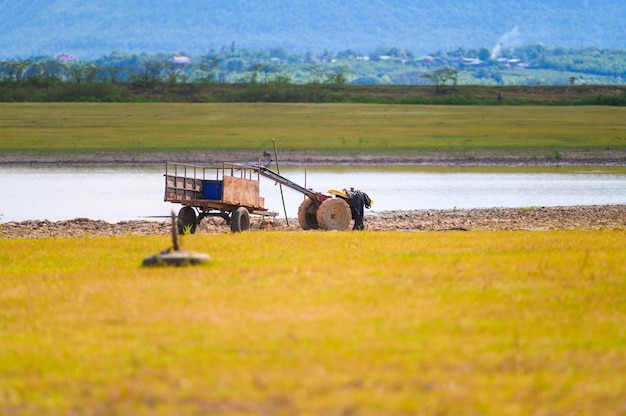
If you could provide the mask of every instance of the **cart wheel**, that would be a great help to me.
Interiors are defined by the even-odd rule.
[[[196,230],[197,222],[196,214],[193,208],[188,206],[183,206],[185,207],[181,208],[178,214],[178,231],[180,235],[184,235],[187,231],[191,234],[195,234]]]
[[[303,230],[318,229],[319,227],[318,221],[316,215],[317,211],[313,200],[307,197],[302,203],[299,207],[298,212],[298,222],[300,226]]]
[[[333,230],[346,230],[349,226],[351,219],[351,211],[349,206],[343,199],[337,198],[331,198],[322,202],[317,212],[317,222],[322,229]]]
[[[244,207],[239,207],[233,212],[232,217],[230,223],[232,232],[242,232],[250,230],[250,218],[249,211]]]

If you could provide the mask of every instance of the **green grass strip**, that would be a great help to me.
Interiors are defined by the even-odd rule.
[[[543,155],[558,151],[593,151],[626,149],[626,110],[619,107],[459,106],[379,105],[342,104],[145,104],[59,103],[53,104],[0,104],[0,152],[71,153],[99,152],[200,151],[266,150],[272,148],[272,138],[276,138],[282,151],[311,152],[337,154],[407,155],[428,152],[463,152],[486,151],[520,154],[535,152]]]

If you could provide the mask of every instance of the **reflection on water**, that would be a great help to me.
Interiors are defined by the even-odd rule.
[[[573,205],[626,204],[626,166],[598,167],[452,167],[430,166],[281,166],[281,174],[295,182],[321,192],[329,190],[353,187],[365,191],[375,202],[370,212],[393,210],[495,207],[563,206]],[[29,219],[61,220],[85,217],[113,222],[138,219],[151,216],[166,216],[173,210],[178,211],[180,206],[163,202],[164,166],[123,167],[94,166],[30,167],[0,167],[0,211],[2,221],[17,221]],[[278,186],[262,177],[261,191],[266,207],[284,217]],[[289,217],[295,217],[303,196],[297,192],[284,187],[285,203]]]

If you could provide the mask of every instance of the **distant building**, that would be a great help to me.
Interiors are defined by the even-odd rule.
[[[170,62],[173,64],[183,65],[188,64],[189,64],[192,62],[192,58],[187,56],[176,56],[172,58],[171,58]]]
[[[497,60],[498,64],[502,65],[507,68],[518,69],[525,69],[530,67],[530,64],[523,62],[519,59],[499,58]]]
[[[66,53],[60,53],[56,55],[55,54],[55,58],[60,61],[65,62],[75,61],[77,58],[74,56],[70,54]]]

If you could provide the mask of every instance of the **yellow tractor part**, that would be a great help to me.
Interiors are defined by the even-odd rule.
[[[347,190],[342,190],[332,189],[328,191],[328,193],[334,195],[348,200],[350,199],[346,191]],[[374,200],[372,199],[370,199],[370,206],[374,204]]]

